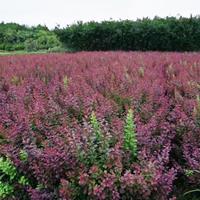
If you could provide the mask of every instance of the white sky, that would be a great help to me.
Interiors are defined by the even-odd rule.
[[[84,21],[84,22],[93,20],[96,21],[108,20],[111,18],[116,20],[121,19],[135,19],[144,17],[148,17],[152,18],[156,15],[161,17],[172,16],[176,16],[180,15],[188,17],[192,14],[193,15],[200,15],[200,0],[0,0],[0,21],[9,22],[16,22],[21,24],[32,25],[42,24],[52,28],[58,24],[62,27],[67,25],[79,21]]]

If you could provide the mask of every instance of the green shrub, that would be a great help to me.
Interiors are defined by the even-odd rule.
[[[24,176],[23,176],[18,172],[16,167],[13,165],[12,161],[8,158],[0,157],[0,199],[6,199],[14,195],[15,189],[15,185],[17,184],[21,184],[22,186],[30,184],[28,182],[28,179]],[[24,159],[24,156],[23,157]]]
[[[36,40],[31,39],[27,39],[29,40],[26,40],[25,45],[25,50],[29,52],[34,51],[36,51],[38,48]]]
[[[56,47],[61,45],[61,43],[54,32],[49,30],[47,29],[49,28],[40,25],[36,27],[28,27],[12,23],[3,24],[5,23],[0,23],[0,50],[12,51],[21,50],[32,51],[43,50]]]
[[[125,151],[129,151],[131,153],[131,157],[134,161],[137,157],[137,140],[136,136],[135,125],[133,119],[133,111],[130,109],[127,114],[127,115],[124,128],[124,147]]]
[[[87,152],[79,152],[79,155],[82,162],[91,167],[91,166],[96,165],[100,167],[100,169],[103,169],[105,166],[106,160],[107,162],[109,147],[109,143],[108,138],[105,137],[102,132],[100,126],[99,122],[97,120],[95,113],[93,112],[90,118],[90,122],[92,129],[92,133],[89,138],[88,144],[88,148]]]

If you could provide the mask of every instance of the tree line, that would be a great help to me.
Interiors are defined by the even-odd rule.
[[[191,16],[190,18],[180,17],[179,18],[171,17],[162,18],[156,17],[153,19],[145,18],[134,21],[128,20],[115,21],[91,22],[84,23],[80,22],[77,23],[62,29],[56,27],[54,31],[60,39],[60,41],[70,48],[76,50],[87,50],[91,51],[96,50],[121,50],[156,51],[200,51],[200,19],[198,16],[194,17]]]
[[[112,20],[99,22],[91,21],[86,23],[80,22],[67,26],[64,28],[56,27],[52,30],[50,30],[45,26],[39,25],[34,27],[30,27],[13,23],[0,23],[0,50],[10,51],[17,50],[35,51],[40,50],[53,50],[58,51],[64,49],[70,51],[95,51],[118,50],[123,50],[128,51],[132,50],[141,51],[200,51],[200,16],[192,16],[188,18],[182,17],[177,18],[175,17],[170,17],[162,18],[156,17],[152,19],[147,18],[139,19],[134,21],[130,20],[120,20],[116,21]]]

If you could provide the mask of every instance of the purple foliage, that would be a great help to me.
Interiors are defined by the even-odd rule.
[[[184,170],[200,170],[200,110],[196,99],[200,89],[200,54],[194,53],[181,53],[95,52],[83,52],[72,54],[60,54],[11,56],[0,57],[0,154],[9,156],[16,166],[30,181],[29,188],[25,190],[31,200],[42,199],[101,199],[129,199],[133,198],[142,200],[155,199],[166,200],[175,199],[181,189],[176,186],[177,182],[184,177],[186,186],[192,181],[196,187],[199,183],[199,174],[194,173],[192,177],[185,177]],[[100,124],[103,136],[109,143],[107,157],[103,166],[98,165],[87,162],[87,155],[91,148],[89,142],[93,131],[89,120],[93,110]],[[123,151],[123,130],[126,112],[130,107],[134,112],[138,144],[138,159],[130,164],[128,153]],[[20,160],[19,153],[22,149],[29,155],[25,162]],[[81,158],[82,153],[85,157]]]

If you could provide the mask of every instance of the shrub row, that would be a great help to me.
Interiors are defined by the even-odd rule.
[[[161,18],[156,17],[152,19],[145,18],[141,20],[133,21],[128,20],[122,21],[115,21],[91,22],[85,23],[79,22],[75,24],[62,29],[56,28],[55,32],[59,37],[61,41],[69,48],[76,50],[91,50],[89,51],[98,50],[139,50],[146,51],[150,50],[165,51],[196,51],[200,50],[200,17],[191,17],[189,18],[182,18],[184,17],[177,18],[173,17]]]

